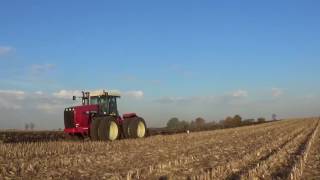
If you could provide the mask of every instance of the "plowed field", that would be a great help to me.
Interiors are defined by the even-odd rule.
[[[245,127],[185,134],[151,136],[144,139],[131,139],[112,142],[65,141],[0,144],[0,178],[7,179],[255,179],[319,179],[320,169],[320,131],[320,120],[315,118],[287,120]]]

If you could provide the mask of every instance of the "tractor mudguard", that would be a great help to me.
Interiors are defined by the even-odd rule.
[[[124,120],[126,118],[130,118],[138,116],[135,114],[137,113],[127,113],[123,114],[123,116]]]

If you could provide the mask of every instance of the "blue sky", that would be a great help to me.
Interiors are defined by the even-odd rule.
[[[210,120],[222,118],[232,113],[242,114],[246,117],[267,116],[276,110],[283,117],[314,115],[320,111],[316,100],[319,96],[320,56],[320,22],[319,1],[219,1],[97,1],[93,3],[74,1],[11,1],[1,1],[0,12],[0,88],[2,92],[3,113],[8,110],[8,93],[24,92],[27,99],[39,92],[49,98],[54,98],[54,94],[63,90],[73,92],[77,90],[106,88],[119,90],[127,94],[131,92],[143,92],[143,97],[123,99],[124,110],[135,110],[151,119],[151,124],[161,125],[171,116],[177,116],[190,120],[198,116],[203,116]],[[49,115],[45,114],[40,118],[59,119],[59,106],[54,104],[57,110]],[[199,103],[199,99],[208,99],[215,97],[208,111],[204,102]],[[7,117],[18,122],[13,124],[4,123],[3,127],[19,127],[18,117]],[[226,103],[225,96],[238,98],[237,94],[242,97],[235,103]],[[271,106],[251,109],[266,102],[272,102]],[[304,108],[290,106],[299,101]],[[31,101],[40,101],[33,96]],[[37,116],[28,119],[39,119]],[[18,108],[20,112],[24,108]]]

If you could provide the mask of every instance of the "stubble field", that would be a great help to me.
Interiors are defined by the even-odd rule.
[[[0,178],[7,179],[255,179],[320,179],[320,120],[316,118],[287,120],[251,126],[220,130],[162,136],[153,136],[143,139],[131,139],[112,142],[80,142],[64,141],[21,143],[0,143]]]

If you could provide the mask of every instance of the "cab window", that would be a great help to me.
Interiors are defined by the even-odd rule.
[[[109,114],[113,114],[118,115],[117,106],[117,104],[116,97],[110,97],[109,100],[108,105],[109,103]]]
[[[101,97],[95,96],[97,97],[91,97],[90,100],[90,104],[92,105],[99,104],[103,104],[107,102],[107,101],[106,97]]]
[[[90,103],[91,105],[98,104],[98,97],[91,97],[90,99]]]

